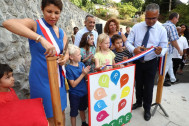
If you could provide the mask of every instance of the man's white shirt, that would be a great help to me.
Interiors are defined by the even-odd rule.
[[[82,37],[84,33],[89,32],[90,32],[86,27],[86,25],[84,28],[78,31],[75,37],[75,40],[74,45],[78,46],[78,48]],[[96,48],[97,43],[98,33],[94,30],[91,31],[91,32],[94,36],[94,42]]]
[[[188,48],[188,46],[187,39],[183,36],[179,37],[179,39],[177,41],[178,46],[180,47],[180,51],[181,49],[183,52],[183,50]],[[171,58],[177,58],[182,59],[182,55],[181,57],[177,50],[175,47],[173,50],[173,57]]]

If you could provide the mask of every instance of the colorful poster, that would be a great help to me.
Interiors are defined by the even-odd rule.
[[[88,87],[89,107],[89,126],[121,126],[124,124],[128,123],[132,117],[131,110],[132,103],[133,99],[134,84],[135,70],[135,65],[131,65],[120,69],[114,69],[102,72],[89,74],[88,77]]]

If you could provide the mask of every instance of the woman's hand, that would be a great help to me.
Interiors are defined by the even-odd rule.
[[[54,45],[53,45],[44,38],[42,36],[39,40],[41,44],[46,50],[47,51],[43,54],[47,55],[44,57],[50,57],[55,55],[56,53],[56,51]]]

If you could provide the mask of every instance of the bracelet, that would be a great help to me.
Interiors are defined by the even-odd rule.
[[[38,43],[40,38],[43,36],[39,35],[36,39],[35,41]]]

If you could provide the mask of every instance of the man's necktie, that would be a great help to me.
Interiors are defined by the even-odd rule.
[[[151,26],[147,26],[147,30],[142,42],[142,45],[140,45],[146,47],[148,42],[149,36],[149,31],[152,27]],[[140,61],[144,61],[144,57],[143,56],[140,60]]]

